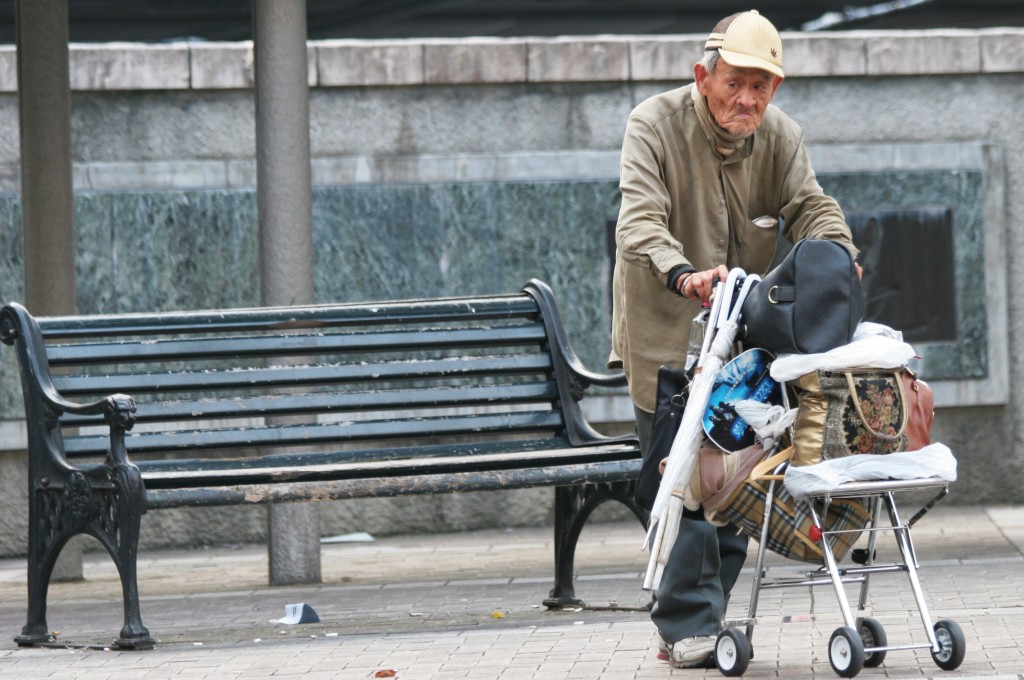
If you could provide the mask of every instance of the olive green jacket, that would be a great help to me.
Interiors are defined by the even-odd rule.
[[[748,273],[765,274],[774,256],[778,228],[757,226],[752,220],[762,216],[782,217],[786,239],[793,243],[808,237],[843,241],[855,254],[850,233],[838,203],[825,194],[816,180],[799,126],[776,107],[769,105],[761,127],[742,146],[725,159],[715,151],[699,123],[693,100],[693,84],[652,97],[639,105],[628,118],[621,157],[620,188],[622,200],[616,231],[616,257],[613,280],[613,314],[611,366],[625,369],[633,402],[644,411],[654,412],[658,368],[662,365],[680,366],[684,362],[690,322],[699,308],[697,302],[680,297],[667,288],[667,274],[676,265],[687,264],[700,272],[724,263],[729,268],[741,267]]]

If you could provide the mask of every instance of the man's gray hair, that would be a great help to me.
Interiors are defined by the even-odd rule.
[[[704,67],[706,71],[709,75],[713,74],[718,61],[720,57],[719,51],[716,48],[705,52],[700,62]]]

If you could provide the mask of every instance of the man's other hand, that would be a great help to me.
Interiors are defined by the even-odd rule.
[[[697,272],[681,277],[678,285],[680,294],[689,299],[707,300],[711,296],[716,278],[723,281],[728,277],[728,269],[724,264],[709,270]]]

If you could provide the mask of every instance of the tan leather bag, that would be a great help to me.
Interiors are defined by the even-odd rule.
[[[907,443],[906,451],[920,450],[931,443],[930,432],[934,417],[934,397],[932,389],[925,381],[918,379],[917,375],[912,371],[905,369],[903,375],[904,392],[907,398],[909,415],[906,431]]]

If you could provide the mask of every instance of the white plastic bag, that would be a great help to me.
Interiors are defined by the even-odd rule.
[[[789,381],[817,370],[844,370],[854,368],[896,368],[907,365],[915,355],[912,346],[898,339],[899,333],[883,325],[862,322],[854,336],[854,341],[824,353],[812,354],[781,354],[772,362],[770,373],[772,378],[780,382]]]
[[[919,450],[898,452],[884,455],[868,454],[859,454],[827,460],[816,464],[803,466],[789,466],[784,476],[784,483],[787,490],[798,500],[810,494],[817,494],[835,490],[841,483],[854,481],[904,480],[935,478],[950,482],[957,479],[957,461],[948,447],[940,443],[934,443]]]

